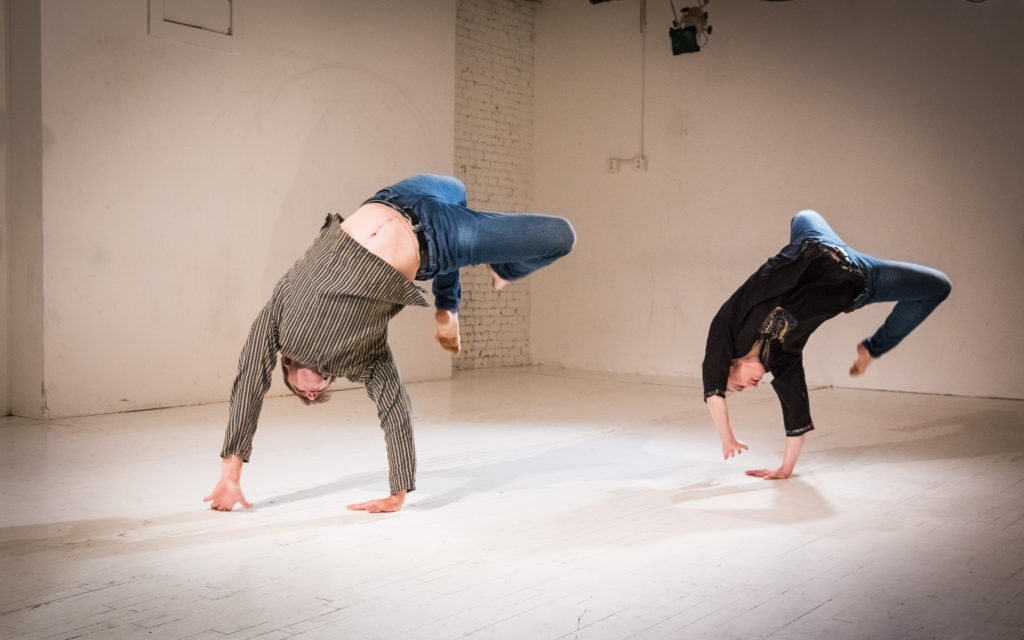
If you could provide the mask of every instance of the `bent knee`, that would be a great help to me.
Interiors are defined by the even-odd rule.
[[[460,179],[456,177],[452,176],[442,175],[444,176],[439,176],[447,182],[449,187],[454,189],[464,194],[466,193],[466,188],[464,182]]]
[[[791,226],[810,221],[820,221],[824,219],[817,211],[809,209],[805,209],[800,211],[791,218]]]
[[[572,225],[567,219],[561,218],[554,218],[557,222],[554,229],[553,238],[559,249],[559,256],[564,256],[571,252],[575,246],[577,238],[576,233]]]
[[[939,284],[937,285],[936,296],[939,302],[943,301],[951,294],[951,283],[948,277],[944,273],[940,272],[938,273],[939,279]]]

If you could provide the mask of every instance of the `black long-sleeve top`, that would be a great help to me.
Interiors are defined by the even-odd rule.
[[[851,311],[855,300],[865,287],[864,277],[859,268],[849,261],[842,250],[813,240],[806,240],[800,245],[788,245],[762,265],[720,308],[710,325],[703,364],[704,398],[715,394],[724,397],[732,359],[744,356],[759,344],[758,354],[765,369],[773,374],[772,385],[781,403],[786,436],[797,436],[813,429],[802,359],[802,351],[809,337],[822,323],[840,313]]]
[[[387,322],[405,306],[428,306],[420,291],[396,269],[358,243],[341,228],[342,217],[329,214],[317,239],[276,285],[272,295],[254,322],[239,359],[238,373],[231,391],[228,423],[221,455],[236,454],[248,462],[265,392],[269,389],[278,353],[306,365],[316,365],[322,373],[363,383],[370,398],[376,402],[379,421],[385,435],[391,493],[414,490],[416,461],[411,414],[411,404],[387,343]]]

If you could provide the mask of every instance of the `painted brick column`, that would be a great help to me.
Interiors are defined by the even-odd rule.
[[[527,212],[532,196],[532,152],[534,85],[534,3],[530,0],[458,0],[456,26],[455,175],[465,182],[471,209],[512,212]],[[485,265],[462,269],[463,300],[460,309],[463,352],[453,361],[456,369],[529,365],[530,278],[515,282],[500,292],[493,291],[489,269]]]

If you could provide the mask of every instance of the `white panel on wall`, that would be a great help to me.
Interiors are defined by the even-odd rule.
[[[160,0],[163,8],[163,21],[210,31],[226,35],[232,35],[232,16],[233,0]],[[157,0],[151,0],[151,12],[153,11],[152,6]]]
[[[231,51],[236,50],[238,31],[240,3],[230,0],[149,0],[149,33],[153,36],[206,47]]]

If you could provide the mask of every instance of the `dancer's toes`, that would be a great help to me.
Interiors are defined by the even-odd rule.
[[[510,282],[502,278],[495,272],[493,268],[488,267],[490,271],[492,279],[493,286],[495,291],[499,291],[506,287]]]
[[[855,377],[864,374],[873,359],[863,343],[858,343],[857,348],[857,357],[854,363],[850,368],[849,375]]]

